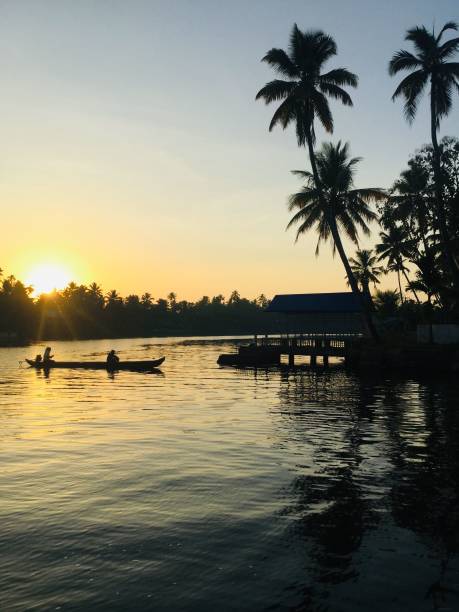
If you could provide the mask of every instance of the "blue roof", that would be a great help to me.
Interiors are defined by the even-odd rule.
[[[312,313],[362,313],[362,308],[359,298],[351,292],[342,292],[338,293],[295,294],[276,295],[266,310],[268,312],[275,312],[291,314]]]

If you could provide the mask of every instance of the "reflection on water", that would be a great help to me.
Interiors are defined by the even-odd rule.
[[[144,359],[166,355],[161,374],[121,372],[53,370],[48,374],[18,367],[25,349],[0,349],[0,545],[1,549],[0,610],[303,610],[314,611],[459,610],[459,391],[455,382],[356,378],[337,366],[326,370],[235,370],[216,366],[217,354],[233,350],[231,342],[170,339],[116,340],[122,358]],[[54,343],[54,353],[61,359],[101,358],[114,341]],[[40,352],[39,346],[29,348],[30,356]]]

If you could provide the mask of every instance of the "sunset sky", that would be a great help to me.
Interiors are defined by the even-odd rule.
[[[270,47],[287,47],[289,32],[295,21],[301,29],[321,28],[336,38],[339,55],[329,63],[330,68],[344,66],[359,74],[360,87],[353,93],[354,109],[332,105],[335,121],[333,140],[350,140],[352,154],[363,157],[357,176],[357,186],[389,187],[415,149],[430,140],[426,99],[412,128],[404,120],[401,101],[393,103],[390,98],[400,78],[389,78],[386,67],[393,52],[408,45],[403,39],[406,28],[419,24],[441,27],[446,20],[459,20],[458,0],[348,0],[234,0],[88,1],[0,0],[0,70],[3,90],[0,99],[0,197],[2,214],[1,269],[27,280],[36,264],[60,265],[78,282],[98,281],[107,290],[116,288],[123,294],[148,291],[158,298],[172,291],[187,299],[239,290],[244,296],[290,292],[345,290],[344,273],[339,259],[332,260],[330,247],[324,246],[318,260],[314,255],[316,236],[312,233],[295,246],[293,232],[284,232],[289,218],[285,198],[301,184],[288,171],[307,167],[306,151],[297,149],[294,130],[267,132],[274,109],[254,100],[256,93],[274,74],[260,59]],[[441,134],[459,135],[459,97],[455,96],[455,109],[441,127]],[[318,128],[318,142],[329,138]]]

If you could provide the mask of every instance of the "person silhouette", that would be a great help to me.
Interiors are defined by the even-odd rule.
[[[116,366],[119,362],[119,357],[116,355],[115,350],[111,349],[107,355],[107,366],[110,368],[116,367]]]
[[[43,357],[43,362],[46,363],[52,361],[54,355],[51,355],[51,347],[46,347]]]

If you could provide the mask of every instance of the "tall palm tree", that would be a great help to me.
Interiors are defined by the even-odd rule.
[[[324,73],[323,68],[327,61],[337,54],[337,47],[333,38],[320,30],[301,31],[295,23],[291,32],[288,53],[282,49],[272,48],[262,59],[276,70],[283,78],[268,82],[256,95],[256,99],[264,99],[266,104],[282,101],[273,115],[269,128],[270,132],[278,123],[284,128],[294,122],[299,146],[307,146],[317,197],[320,202],[323,213],[328,219],[327,225],[335,241],[336,248],[340,251],[341,243],[332,211],[328,207],[323,191],[314,148],[315,140],[315,129],[314,122],[316,117],[327,132],[332,133],[334,125],[329,105],[328,98],[334,98],[348,106],[352,106],[352,99],[343,87],[347,86],[356,87],[358,82],[357,76],[345,68],[336,68]],[[365,302],[360,293],[357,282],[353,275],[351,268],[347,265],[346,271],[352,291],[357,295],[362,305],[370,334],[376,339],[376,334]],[[342,259],[344,253],[339,252]]]
[[[408,270],[404,264],[405,257],[410,259],[415,247],[414,241],[409,239],[403,227],[395,225],[390,225],[387,231],[380,232],[380,238],[381,242],[376,245],[376,252],[380,261],[387,260],[387,270],[391,272],[397,272],[399,290],[401,302],[404,302],[400,274],[402,274],[409,285],[410,280],[407,274]],[[417,302],[421,303],[414,289],[413,293]]]
[[[322,188],[318,190],[316,177],[309,171],[294,171],[295,174],[307,181],[301,190],[289,197],[289,210],[295,212],[287,227],[298,226],[296,240],[315,226],[318,236],[316,255],[318,255],[321,242],[332,238],[333,251],[338,251],[352,289],[360,297],[368,329],[375,339],[376,335],[368,308],[367,300],[363,298],[343,246],[339,228],[344,232],[345,236],[358,245],[358,233],[360,229],[367,236],[370,232],[368,223],[375,220],[377,216],[369,206],[370,202],[381,200],[386,197],[383,191],[377,188],[355,189],[354,184],[355,167],[361,158],[349,158],[349,144],[324,143],[321,150],[316,154],[316,165],[318,181]]]
[[[370,297],[369,286],[371,282],[375,288],[379,282],[379,278],[383,272],[382,266],[378,266],[377,263],[378,259],[371,249],[360,249],[355,252],[355,257],[349,259],[350,264],[355,277],[360,285],[364,294]]]
[[[387,202],[392,205],[395,214],[392,220],[395,222],[400,221],[412,230],[411,235],[416,234],[423,244],[425,252],[429,251],[428,237],[430,212],[431,205],[435,200],[429,190],[429,179],[427,170],[419,164],[411,163],[409,168],[401,172],[399,179],[395,180],[392,190]],[[383,219],[383,226],[388,227],[392,225],[390,218],[389,223],[385,224]]]
[[[439,226],[450,273],[456,284],[459,284],[459,269],[451,248],[447,224],[445,207],[442,196],[442,179],[440,161],[440,154],[437,135],[441,119],[448,115],[452,106],[452,93],[455,88],[459,91],[459,62],[447,62],[459,49],[459,36],[442,42],[443,34],[449,30],[457,31],[459,27],[455,22],[447,22],[437,36],[432,28],[431,33],[423,26],[417,26],[407,31],[405,39],[413,43],[416,54],[403,50],[396,52],[389,63],[389,75],[394,75],[401,71],[408,70],[413,71],[400,82],[391,99],[401,96],[405,99],[405,115],[410,123],[414,120],[420,98],[428,83],[430,84],[430,99],[431,133],[433,152],[433,168],[434,174]]]

